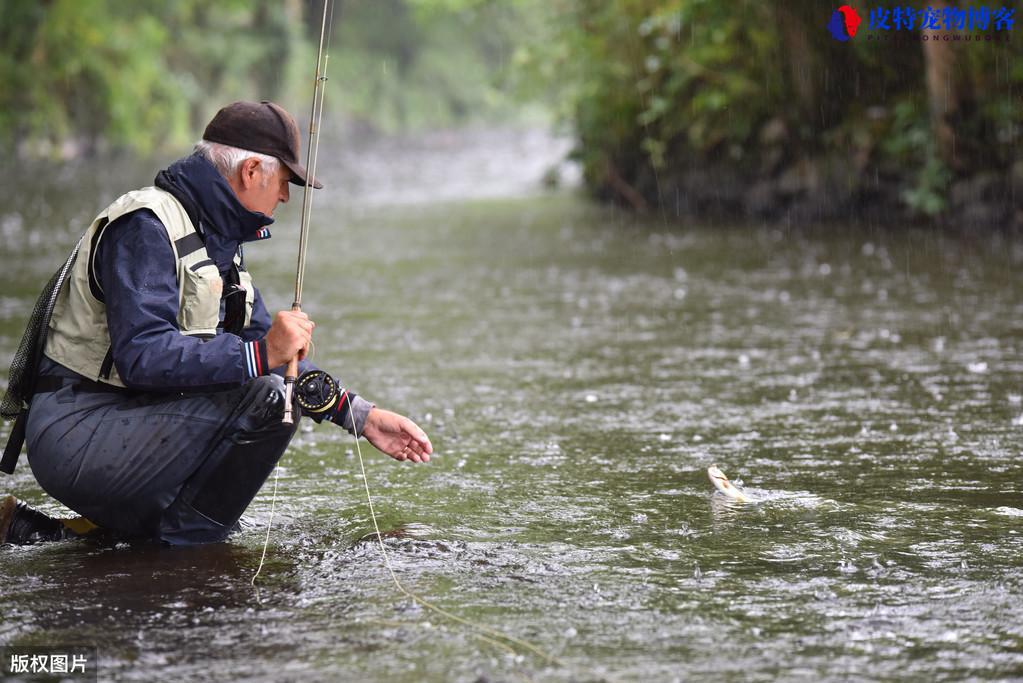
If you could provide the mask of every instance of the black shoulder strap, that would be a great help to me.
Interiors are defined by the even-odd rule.
[[[100,240],[105,230],[109,224],[108,217],[103,217],[100,222],[90,241],[88,276],[90,292],[94,298],[102,303],[105,303],[104,294],[95,270],[97,249]]]
[[[14,423],[12,430],[0,461],[0,471],[9,474],[13,474],[25,440],[28,413],[27,409],[21,411]]]
[[[223,296],[224,304],[224,318],[222,325],[224,331],[236,335],[240,335],[244,329],[246,308],[246,290],[240,283],[239,268],[238,264],[232,263],[225,279]]]

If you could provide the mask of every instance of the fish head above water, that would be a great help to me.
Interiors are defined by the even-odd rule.
[[[707,468],[708,478],[721,493],[730,498],[743,502],[748,502],[749,498],[739,489],[731,483],[725,475],[715,464]]]
[[[718,467],[717,465],[712,465],[707,468],[707,473],[712,483],[719,487],[723,486],[728,487],[731,485],[728,479]]]

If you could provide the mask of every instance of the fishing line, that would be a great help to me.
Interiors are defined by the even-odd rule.
[[[473,630],[473,635],[502,649],[514,653],[514,649],[506,643],[510,643],[564,669],[564,663],[553,655],[526,641],[456,615],[435,605],[406,588],[397,577],[384,544],[370,490],[367,475],[349,395],[346,391],[342,399],[348,402],[349,415],[352,415],[353,432],[365,493],[378,543],[385,565],[394,584],[400,593],[430,611]],[[322,117],[328,56],[324,49],[325,28],[330,27],[325,37],[328,47],[333,30],[333,2],[325,0],[317,62],[317,71],[310,122],[310,143],[308,152],[306,189],[303,201],[294,310],[300,308],[309,223],[311,218],[312,200],[310,186],[316,177],[317,150],[319,142],[318,131]],[[250,582],[253,587],[265,563],[276,504],[280,469],[279,464],[275,469],[274,487],[271,498],[271,507],[260,562]],[[291,397],[295,379],[288,377],[286,383],[285,415],[290,416]],[[330,19],[328,23],[328,5]]]
[[[251,578],[250,584],[255,588],[255,583],[264,565],[269,543],[270,536],[275,510],[278,487],[280,466],[278,464],[275,468],[274,485],[271,500],[271,506],[270,515],[267,523],[265,540],[263,546],[261,558],[255,574]]]
[[[322,120],[323,106],[325,95],[326,72],[329,56],[325,51],[325,40],[328,47],[333,31],[333,3],[329,0],[325,0],[318,48],[307,153],[307,168],[300,227],[298,261],[296,271],[295,297],[292,310],[299,310],[301,303],[309,223],[312,211],[312,201],[311,184],[315,182],[319,140],[318,133]],[[265,562],[276,504],[280,468],[279,464],[274,467],[274,486],[271,499],[271,510],[267,525],[261,558],[257,569],[250,582],[253,588]],[[292,393],[295,378],[289,376],[297,373],[297,361],[291,360],[289,364],[285,380],[285,410],[283,422],[291,423]],[[313,348],[311,340],[307,355]]]
[[[318,49],[310,123],[306,178],[300,227],[298,262],[296,272],[295,297],[292,310],[299,310],[301,302],[309,223],[312,211],[312,201],[311,184],[315,182],[319,140],[318,133],[322,120],[323,106],[325,95],[326,72],[329,56],[325,51],[325,40],[328,47],[333,31],[333,3],[329,0],[325,0]],[[271,510],[259,565],[250,582],[253,587],[265,563],[276,504],[280,468],[279,464],[274,467],[274,486],[271,499]],[[292,394],[294,378],[285,377],[285,416],[283,421],[288,424],[291,420]],[[297,361],[290,361],[286,375],[297,374]],[[312,350],[312,342],[307,352]]]
[[[474,635],[482,640],[515,655],[515,650],[502,640],[520,647],[551,663],[564,668],[565,664],[555,656],[526,641],[459,616],[437,606],[405,587],[395,573],[385,546],[377,517],[359,441],[359,436],[353,420],[353,432],[364,489],[378,545],[387,570],[394,584],[399,592],[421,606],[441,616],[474,630]],[[271,507],[260,562],[250,582],[253,587],[265,563],[275,510],[278,487],[280,466],[275,469],[274,485],[271,500]],[[348,392],[342,395],[348,404],[349,414],[353,415]]]
[[[368,483],[368,479],[359,441],[359,433],[354,431],[356,450],[369,509],[379,547],[389,574],[399,592],[424,607],[446,618],[478,631],[477,636],[508,649],[508,646],[490,639],[501,639],[518,646],[533,653],[543,659],[558,666],[565,667],[564,663],[549,653],[523,640],[456,615],[433,604],[406,588],[399,580],[393,568],[383,540]],[[351,405],[349,401],[349,410],[351,415]],[[349,400],[346,393],[345,400]]]

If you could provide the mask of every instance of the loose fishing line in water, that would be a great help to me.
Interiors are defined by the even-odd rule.
[[[504,633],[476,623],[454,614],[432,604],[425,599],[407,589],[399,580],[391,564],[389,556],[384,545],[368,483],[368,479],[358,440],[358,435],[356,435],[356,448],[366,496],[378,544],[387,569],[397,589],[408,598],[437,614],[480,632],[476,635],[484,634],[489,637],[484,639],[493,643],[490,638],[499,638],[519,646],[546,660],[559,666],[564,666],[562,662],[552,655],[525,641]]]
[[[511,643],[557,666],[564,667],[564,663],[553,655],[526,641],[459,616],[437,606],[405,587],[395,573],[380,530],[359,440],[359,434],[354,432],[356,451],[360,467],[364,489],[377,542],[387,570],[398,591],[412,601],[437,614],[476,631],[475,635],[485,641],[502,649],[514,653],[514,649],[503,642]],[[275,471],[274,486],[271,501],[271,509],[260,563],[250,582],[253,587],[263,567],[267,552],[277,496],[279,466]],[[346,392],[344,400],[349,400]]]

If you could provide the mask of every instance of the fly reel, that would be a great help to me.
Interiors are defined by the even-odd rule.
[[[299,405],[309,413],[324,413],[335,407],[339,397],[339,387],[335,379],[325,372],[320,370],[304,372],[296,381],[296,394]]]

